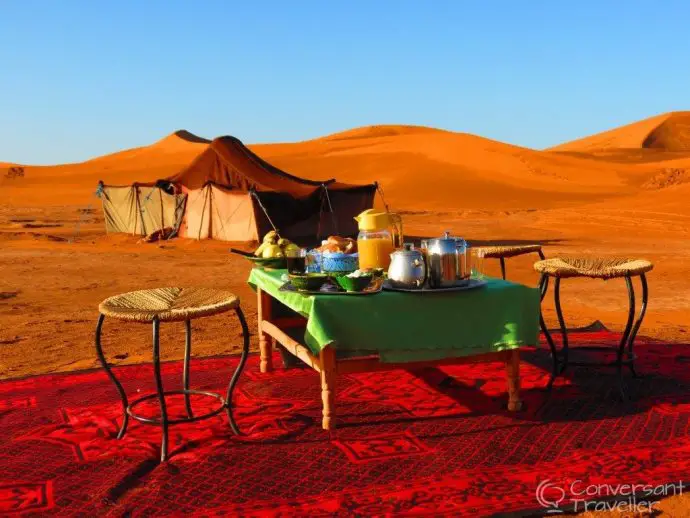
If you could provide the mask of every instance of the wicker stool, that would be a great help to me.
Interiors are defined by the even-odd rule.
[[[483,252],[483,258],[490,258],[499,259],[501,268],[502,278],[506,280],[506,272],[505,259],[508,258],[531,253],[537,253],[542,261],[545,257],[542,251],[542,246],[538,244],[531,244],[529,245],[501,246],[481,247],[478,248]]]
[[[161,462],[166,462],[168,455],[168,425],[204,420],[214,416],[225,410],[234,434],[240,434],[232,414],[232,393],[246,361],[249,347],[249,332],[244,316],[241,310],[239,298],[230,292],[203,288],[160,288],[126,293],[108,298],[99,305],[99,317],[96,329],[95,344],[99,361],[116,387],[121,399],[123,411],[123,423],[117,436],[118,440],[126,434],[129,416],[143,423],[161,426],[162,431],[161,454]],[[241,358],[238,366],[228,385],[226,397],[214,393],[189,389],[189,372],[191,348],[191,319],[219,314],[233,309],[240,320],[244,339]],[[101,329],[106,316],[121,320],[140,323],[153,323],[153,366],[157,392],[142,397],[130,403],[122,386],[108,365],[101,347]],[[186,329],[182,390],[164,391],[160,374],[159,329],[160,322],[172,322],[184,320]],[[191,394],[212,397],[220,401],[220,407],[203,415],[194,416],[190,399]],[[165,396],[179,394],[184,395],[187,418],[168,419]],[[137,404],[156,397],[159,399],[161,418],[150,418],[137,415],[132,411]]]
[[[556,377],[564,373],[568,365],[581,366],[612,366],[617,368],[621,398],[626,400],[622,371],[623,365],[628,365],[633,376],[637,377],[634,367],[635,356],[633,352],[634,341],[645,315],[648,298],[648,288],[645,273],[653,269],[653,264],[647,260],[619,258],[614,259],[582,258],[554,258],[535,262],[534,269],[541,274],[540,287],[542,302],[546,294],[549,277],[554,277],[554,301],[562,338],[562,347],[560,351],[556,350],[553,340],[546,326],[542,315],[540,315],[540,325],[549,345],[554,366],[546,389],[550,390]],[[567,331],[560,303],[560,279],[571,277],[600,279],[625,278],[628,291],[629,307],[627,323],[616,353],[616,360],[608,363],[589,361],[569,362],[569,348]],[[632,280],[633,276],[639,276],[642,287],[642,302],[640,314],[633,325],[635,310],[635,295]],[[588,346],[579,349],[599,351],[613,351],[609,346]]]

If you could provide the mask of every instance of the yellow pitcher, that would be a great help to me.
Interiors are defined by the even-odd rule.
[[[400,215],[371,208],[354,218],[358,223],[360,231],[357,240],[360,269],[373,268],[382,268],[387,270],[391,260],[390,254],[397,248],[402,247],[403,242],[402,219]]]

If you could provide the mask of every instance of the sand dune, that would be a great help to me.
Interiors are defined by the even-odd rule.
[[[116,185],[124,185],[139,181],[152,181],[172,175],[190,162],[204,150],[209,141],[184,130],[179,130],[150,145],[121,151],[95,158],[79,163],[45,166],[24,165],[24,178],[4,182],[0,194],[0,201],[13,205],[44,205],[87,204],[91,202],[99,180]]]
[[[655,117],[545,151],[532,150],[465,133],[458,133],[420,126],[380,125],[361,127],[303,142],[249,146],[262,157],[289,172],[310,178],[335,177],[345,182],[362,183],[377,179],[382,186],[389,202],[397,210],[457,210],[479,209],[502,210],[533,210],[580,205],[605,200],[627,199],[639,193],[685,183],[688,177],[684,170],[690,165],[690,152],[682,151],[690,112],[676,112]],[[191,162],[210,142],[185,130],[179,130],[150,145],[121,151],[75,164],[51,166],[25,166],[25,178],[5,182],[0,197],[10,203],[37,204],[80,203],[91,196],[99,179],[111,184],[127,184],[137,181],[150,181],[171,175]]]
[[[320,138],[315,140],[347,140],[363,138],[371,138],[413,134],[445,132],[445,131],[430,127],[411,125],[371,125],[335,133]]]
[[[621,195],[631,190],[628,185],[638,172],[622,165],[598,162],[590,159],[537,151],[507,144],[469,134],[422,128],[394,126],[378,126],[358,129],[307,142],[252,146],[255,151],[282,168],[310,178],[320,178],[325,170],[346,181],[360,182],[378,178],[393,204],[405,209],[429,206],[431,199],[434,206],[445,209],[488,207],[523,208],[540,208],[581,201],[606,195]]]
[[[666,113],[566,143],[550,148],[551,151],[591,152],[607,152],[605,151],[644,149],[671,152],[685,152],[690,151],[690,112],[682,111]],[[613,156],[617,155],[614,151]]]

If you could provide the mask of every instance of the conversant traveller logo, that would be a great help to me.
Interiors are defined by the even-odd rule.
[[[646,514],[651,512],[657,500],[671,496],[683,494],[684,486],[683,482],[654,485],[637,483],[633,484],[620,483],[616,484],[589,484],[581,480],[577,480],[567,483],[558,483],[545,479],[539,483],[535,495],[538,504],[546,510],[546,514],[559,514],[564,512],[567,505],[569,511],[578,513],[588,511],[617,511],[623,513],[636,513]]]
[[[538,486],[536,492],[536,500],[542,507],[546,508],[548,513],[562,513],[563,511],[559,507],[561,503],[565,500],[566,494],[565,490],[557,484],[552,483],[550,479],[544,479]]]

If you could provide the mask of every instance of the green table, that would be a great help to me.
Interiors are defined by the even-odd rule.
[[[290,352],[321,373],[324,408],[323,428],[330,429],[333,415],[335,376],[340,373],[415,367],[423,364],[458,363],[485,361],[504,361],[508,364],[509,409],[519,409],[519,346],[537,344],[539,328],[540,298],[538,289],[497,279],[488,279],[487,285],[477,289],[454,292],[424,293],[382,292],[370,295],[308,295],[280,290],[284,270],[265,270],[254,267],[248,281],[258,292],[259,338],[261,354],[261,372],[272,370],[271,358],[272,340],[276,340]],[[294,316],[280,318],[275,310],[276,301],[290,309]]]

